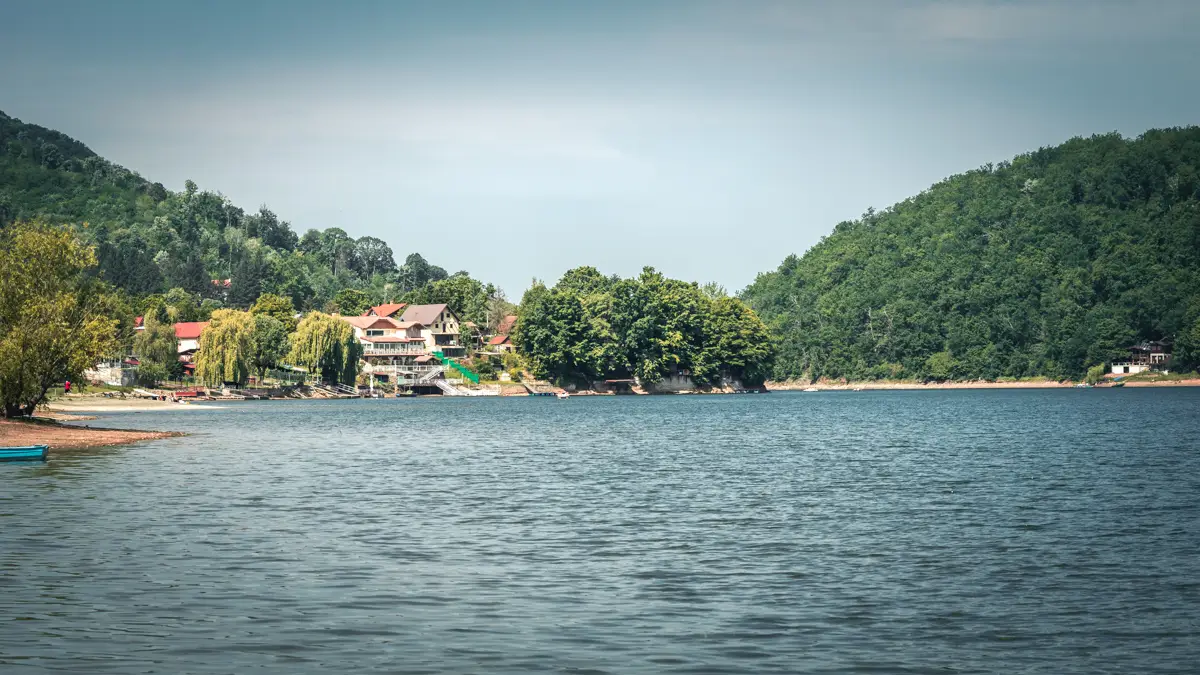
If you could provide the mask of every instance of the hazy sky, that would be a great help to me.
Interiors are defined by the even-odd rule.
[[[0,111],[74,136],[102,155],[178,191],[188,177],[251,211],[264,202],[297,230],[338,226],[354,236],[373,235],[388,241],[399,259],[416,250],[436,264],[500,284],[516,300],[534,276],[553,282],[568,268],[585,264],[628,276],[650,264],[672,276],[742,288],[789,253],[802,253],[838,222],[918,193],[941,178],[1078,135],[1200,123],[1200,1],[989,1],[738,2],[562,1],[532,2],[77,2],[0,0]]]

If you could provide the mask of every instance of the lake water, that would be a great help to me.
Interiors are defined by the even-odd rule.
[[[189,430],[194,436],[115,448],[55,452],[47,465],[0,465],[0,673],[531,673],[1168,673],[1195,672],[1200,662],[1200,389],[882,392],[673,397],[462,399],[244,403],[218,410],[115,414],[94,425]]]

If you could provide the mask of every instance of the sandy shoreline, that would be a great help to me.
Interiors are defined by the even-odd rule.
[[[810,383],[790,381],[792,382],[766,382],[767,391],[800,391],[809,388],[825,391],[883,390],[952,390],[975,389],[1048,389],[1071,388],[1076,386],[1076,382],[1036,381],[997,382],[990,381],[927,383],[905,382]],[[1125,381],[1124,387],[1181,387],[1200,386],[1200,379],[1191,379],[1155,381]],[[1112,380],[1107,380],[1097,385],[1098,388],[1112,388]]]
[[[50,420],[39,419],[31,420],[18,420],[0,419],[0,445],[12,446],[47,445],[53,448],[88,448],[131,443],[139,441],[184,436],[179,432],[127,430],[121,429],[105,429],[66,425]]]
[[[46,409],[51,413],[76,413],[142,411],[192,410],[215,409],[223,406],[207,404],[182,403],[147,399],[125,398],[127,399],[98,397],[74,397],[65,399],[57,399],[50,402]]]

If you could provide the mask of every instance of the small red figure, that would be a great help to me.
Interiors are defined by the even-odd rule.
[[[66,394],[70,394],[71,384],[69,380],[64,382],[64,393]]]

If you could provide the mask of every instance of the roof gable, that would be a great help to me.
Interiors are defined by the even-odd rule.
[[[370,316],[393,317],[403,309],[407,305],[404,303],[384,303],[370,308],[365,312],[363,316]]]
[[[449,313],[453,318],[457,320],[457,316],[448,308],[446,304],[432,304],[428,305],[409,305],[401,318],[401,321],[408,322],[419,323],[425,326],[431,325],[444,311]]]
[[[397,330],[401,327],[399,322],[391,318],[380,316],[341,316],[340,318],[353,326],[362,330],[371,329]]]

